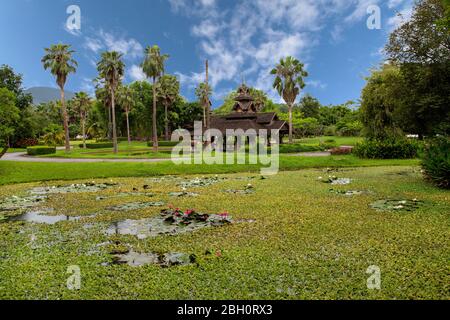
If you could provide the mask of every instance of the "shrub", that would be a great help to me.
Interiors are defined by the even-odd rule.
[[[334,148],[330,150],[331,154],[334,155],[347,155],[352,153],[353,149],[354,148],[348,147],[337,147],[339,148]]]
[[[279,147],[279,152],[282,153],[290,153],[309,152],[321,151],[323,150],[322,148],[318,146],[314,146],[298,144],[281,144]]]
[[[27,154],[31,156],[43,155],[54,154],[56,153],[56,148],[54,147],[38,146],[34,146],[36,147],[28,147],[27,150]]]
[[[14,143],[14,147],[19,148],[25,148],[35,146],[39,144],[39,143],[38,139],[32,138],[23,138],[25,139],[21,139]]]
[[[323,142],[322,141],[319,145],[322,151],[323,150],[327,150],[338,147],[336,141],[332,139],[328,139]]]
[[[390,138],[385,140],[381,140],[369,139],[357,144],[353,151],[359,158],[376,159],[407,159],[416,157],[417,151],[415,144],[410,141],[406,139],[396,138]]]
[[[430,181],[437,186],[441,188],[450,189],[450,138],[441,137],[434,140],[429,143],[424,147],[423,154],[422,168],[423,168],[426,179]]]
[[[327,136],[335,136],[336,134],[336,126],[333,125],[325,127],[324,131],[324,135]]]
[[[86,146],[87,149],[100,149],[109,148],[113,148],[113,143],[111,142],[104,142],[102,143],[87,143]],[[82,148],[83,148],[83,144],[80,144],[79,147]]]

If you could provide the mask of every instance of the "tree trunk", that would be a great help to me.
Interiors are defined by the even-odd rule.
[[[169,141],[170,137],[169,136],[169,127],[168,110],[168,106],[169,105],[165,104],[165,141]]]
[[[108,102],[108,107],[107,105],[108,111],[108,139],[111,140],[112,140],[112,121],[111,106],[111,102]]]
[[[60,88],[61,98],[61,105],[63,117],[63,121],[65,134],[65,151],[66,153],[70,153],[70,138],[69,133],[68,116],[65,101],[65,95],[64,88],[62,87]]]
[[[210,106],[209,99],[207,99],[206,104],[206,128],[209,129],[210,129],[211,124],[210,121]]]
[[[204,103],[203,108],[203,126],[205,127],[207,126],[206,119],[206,107]]]
[[[130,130],[129,121],[129,112],[127,108],[126,110],[126,117],[127,131],[128,143],[130,146],[131,142]]]
[[[157,114],[157,110],[156,91],[156,78],[153,78],[153,107],[152,126],[152,130],[153,148],[153,152],[158,152],[158,143],[157,124],[156,120]]]
[[[117,137],[116,125],[115,112],[115,97],[114,90],[111,90],[111,105],[112,123],[113,141],[113,150],[114,154],[117,154],[118,152]]]
[[[292,144],[293,142],[293,119],[292,108],[292,104],[288,105],[289,113],[289,144]]]
[[[84,117],[82,120],[82,127],[83,143],[83,148],[86,149],[86,141],[85,136],[86,138],[85,128],[85,124],[86,120]]]
[[[1,152],[0,153],[0,158],[2,158],[6,153],[9,148],[9,146],[7,143],[3,148]]]

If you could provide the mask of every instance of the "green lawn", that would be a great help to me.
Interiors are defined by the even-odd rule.
[[[176,165],[169,161],[157,163],[32,163],[20,162],[0,161],[0,185],[15,183],[56,180],[90,179],[95,178],[118,177],[144,177],[162,175],[203,174],[250,172],[259,172],[262,165]],[[385,166],[418,165],[420,160],[362,160],[352,156],[313,157],[311,158],[280,155],[280,169],[281,171],[309,168],[346,167],[369,166]]]
[[[86,220],[59,223],[52,225],[11,222],[0,223],[0,299],[288,299],[449,299],[450,276],[448,272],[450,228],[449,210],[450,200],[448,191],[441,191],[424,182],[418,168],[409,166],[345,168],[331,174],[353,179],[349,186],[334,186],[318,181],[318,177],[330,174],[323,168],[284,172],[264,180],[246,173],[222,175],[227,179],[206,187],[187,189],[200,195],[196,198],[170,198],[168,192],[181,191],[176,179],[155,180],[148,177],[155,174],[227,170],[221,167],[177,167],[171,164],[144,165],[140,164],[79,164],[75,165],[23,164],[0,162],[1,183],[49,179],[58,177],[83,179],[71,182],[51,182],[48,186],[90,181],[86,178],[126,175],[141,177],[111,179],[119,186],[96,193],[59,194],[51,196],[45,206],[55,208],[55,214],[82,215],[97,215]],[[129,235],[107,235],[105,231],[111,223],[125,219],[139,219],[158,216],[160,208],[149,208],[126,212],[109,211],[107,207],[128,202],[148,201],[148,197],[138,196],[114,197],[121,191],[143,190],[143,185],[148,185],[155,196],[150,201],[163,201],[184,209],[194,208],[201,212],[212,213],[229,212],[234,218],[247,220],[218,228],[206,228],[191,233],[142,239]],[[196,255],[196,264],[175,267],[112,265],[111,247],[109,243],[141,253],[158,252],[177,252]],[[419,209],[409,212],[378,212],[368,206],[373,202],[385,198],[421,200],[423,204]],[[355,165],[357,159],[350,158],[283,160],[284,170],[310,166],[315,162],[318,167],[332,164]],[[81,290],[75,291],[67,290],[67,268],[73,265],[79,266],[81,273]],[[381,290],[368,290],[366,269],[373,264],[381,269]],[[41,183],[0,186],[0,198],[21,194]],[[222,192],[227,189],[243,189],[249,182],[254,186],[255,194],[238,195]],[[331,187],[334,191],[363,190],[363,195],[347,196],[330,191]],[[358,162],[362,165],[379,165],[383,162]],[[384,162],[384,165],[413,163],[407,162]],[[95,199],[100,195],[113,198],[101,201]],[[228,167],[229,172],[238,168]]]
[[[331,136],[321,136],[323,137],[308,138],[296,140],[296,142],[297,142],[308,145],[320,145],[318,144],[323,143],[327,140],[335,140],[339,147],[340,146],[354,146],[358,143],[362,141],[364,139],[361,137],[351,137]]]

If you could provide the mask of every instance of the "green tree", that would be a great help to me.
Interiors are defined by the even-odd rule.
[[[289,143],[293,144],[293,127],[292,118],[293,106],[297,97],[305,86],[304,78],[308,76],[308,74],[304,69],[304,65],[298,60],[290,56],[280,60],[279,64],[271,71],[271,75],[275,75],[273,86],[289,107]]]
[[[16,98],[14,93],[5,88],[0,88],[0,146],[2,149],[0,152],[0,158],[6,153],[10,145],[9,141],[11,136],[14,134],[16,123],[20,118],[20,110],[15,106]]]
[[[83,139],[83,148],[86,148],[86,123],[89,112],[92,107],[92,101],[88,94],[84,92],[78,92],[75,96],[72,101],[76,112],[77,112],[80,119],[80,122]]]
[[[448,13],[445,8],[445,2],[440,0],[421,0],[416,3],[410,20],[398,27],[391,35],[386,50],[389,60],[400,68],[402,84],[402,90],[397,93],[402,100],[395,110],[395,117],[401,124],[403,130],[412,133],[416,133],[421,137],[438,133],[450,134],[448,123],[450,116],[449,104],[450,98],[450,30],[448,25],[439,25]],[[446,128],[442,133],[441,128]]]
[[[203,123],[205,127],[208,127],[208,115],[210,108],[211,104],[210,97],[212,94],[212,88],[205,82],[201,82],[197,87],[195,91],[198,101],[203,107]]]
[[[42,125],[37,118],[36,112],[32,105],[32,94],[26,93],[22,85],[22,75],[16,74],[12,68],[6,65],[2,65],[0,68],[0,88],[5,88],[14,93],[16,99],[15,104],[20,111],[20,118],[16,123],[14,134],[9,137],[10,145],[13,146],[23,145],[23,142],[36,137],[41,129]]]
[[[175,76],[171,75],[162,76],[157,85],[157,95],[158,99],[164,106],[164,118],[165,136],[165,140],[169,141],[170,137],[169,136],[169,116],[168,111],[170,106],[171,107],[179,96],[180,88],[180,84],[178,80]]]
[[[307,94],[301,99],[300,104],[300,109],[303,114],[305,118],[314,118],[319,119],[320,113],[320,109],[321,105],[319,101],[315,98],[309,94]]]
[[[158,151],[158,143],[157,120],[157,108],[156,85],[157,81],[164,75],[165,69],[165,61],[170,57],[165,54],[161,55],[160,49],[156,44],[152,47],[148,46],[145,50],[145,58],[141,66],[143,71],[147,77],[152,79],[153,100],[152,123],[152,129],[153,149],[154,153]]]
[[[46,145],[51,146],[56,146],[64,143],[65,139],[65,134],[63,129],[60,125],[54,124],[50,124],[49,126],[44,129],[45,135],[43,136],[43,140]]]
[[[65,94],[64,89],[69,73],[76,73],[77,62],[72,57],[74,51],[70,49],[70,45],[58,44],[45,49],[46,55],[41,59],[45,70],[50,69],[50,71],[56,78],[56,82],[60,89],[61,99],[61,105],[63,117],[65,136],[65,147],[66,153],[70,153],[70,144],[69,127],[68,118],[65,100]]]
[[[122,60],[121,61],[123,55],[115,51],[102,53],[101,61],[97,63],[97,67],[99,74],[100,78],[104,80],[108,87],[110,92],[111,102],[112,127],[113,137],[113,144],[114,146],[113,151],[116,155],[118,153],[117,132],[116,122],[115,107],[115,99],[116,91],[120,84],[124,75],[125,66]]]
[[[402,103],[398,96],[402,89],[402,77],[398,67],[391,65],[384,65],[381,70],[373,70],[371,76],[367,79],[367,83],[362,92],[361,105],[361,120],[364,126],[364,135],[370,139],[375,139],[380,140],[401,135],[401,129],[395,119],[395,111],[399,106]]]
[[[126,119],[128,144],[131,144],[130,123],[129,119],[129,115],[133,108],[135,103],[133,89],[129,86],[121,86],[119,92],[119,102],[121,106],[125,113]]]
[[[132,120],[134,118],[140,121],[131,121],[131,131],[134,132],[133,136],[150,139],[152,130],[152,108],[148,107],[153,105],[153,88],[151,84],[147,81],[134,81],[130,86],[134,93],[134,110],[131,115]]]

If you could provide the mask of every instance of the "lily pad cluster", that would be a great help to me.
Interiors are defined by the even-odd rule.
[[[92,192],[97,192],[112,187],[117,186],[117,184],[111,182],[101,183],[89,182],[91,183],[73,184],[64,186],[62,185],[47,187],[49,186],[43,187],[36,187],[30,190],[30,193],[36,195],[59,194],[73,193]]]
[[[195,193],[183,191],[184,192],[170,192],[169,195],[171,197],[197,197],[200,195],[197,193]]]
[[[371,204],[370,203],[370,207],[378,211],[413,211],[419,208],[423,205],[423,202],[419,200],[415,199],[411,200],[400,200],[388,199],[384,199],[382,200],[378,200]]]
[[[327,183],[333,185],[346,185],[350,184],[352,180],[349,178],[339,178],[335,176],[330,176],[327,178],[319,177],[318,180],[324,183]]]
[[[216,214],[211,215],[197,212],[191,209],[189,210],[183,211],[178,208],[174,209],[171,208],[161,211],[161,215],[164,219],[164,222],[171,225],[185,226],[193,224],[204,224],[212,226],[221,226],[227,224],[231,224],[232,220],[228,213]]]
[[[340,190],[330,189],[330,192],[341,195],[348,196],[352,196],[361,195],[367,193],[367,191],[355,190]]]
[[[240,190],[230,189],[224,190],[225,193],[239,194],[241,195],[254,194],[255,192],[255,191],[254,187],[250,184],[248,184],[245,188]]]
[[[32,208],[46,201],[48,197],[40,195],[39,195],[36,195],[32,196],[25,197],[13,196],[0,201],[0,212],[5,211],[11,211],[22,210]]]
[[[171,208],[162,211],[159,217],[136,220],[126,220],[115,222],[106,230],[106,234],[111,235],[133,235],[140,239],[145,239],[151,237],[156,237],[162,235],[174,235],[196,231],[196,230],[208,227],[219,227],[233,222],[231,217],[226,213],[209,215],[190,210],[183,211],[178,208],[175,209]]]
[[[226,178],[221,178],[217,176],[213,176],[215,177],[207,177],[197,178],[186,181],[183,181],[177,185],[185,189],[190,188],[203,187],[212,185],[220,182],[226,180]]]
[[[113,264],[117,264],[121,265],[126,264],[135,267],[153,264],[154,265],[158,265],[162,267],[167,267],[180,266],[192,264],[196,263],[196,256],[193,254],[190,255],[185,253],[152,253],[138,253],[132,250],[129,251],[129,252],[121,254],[115,254],[113,257]]]

